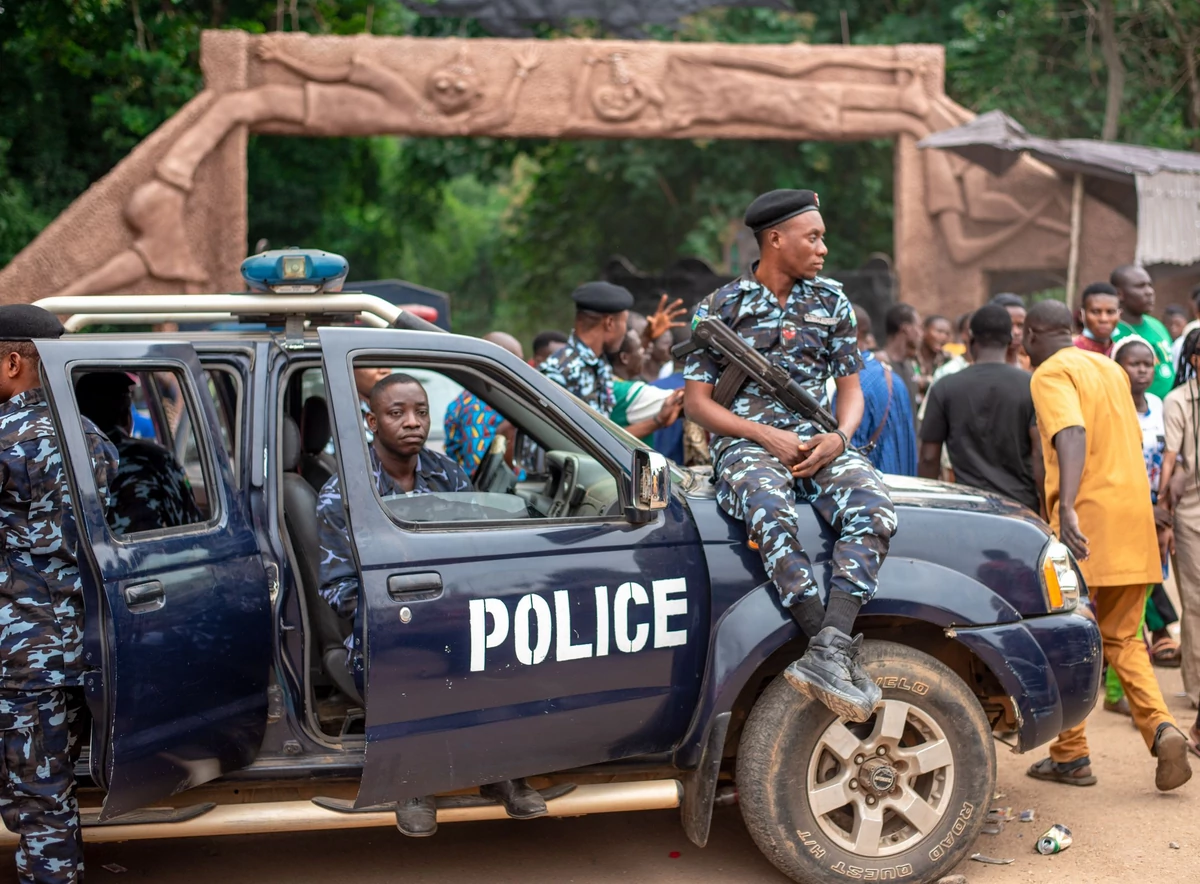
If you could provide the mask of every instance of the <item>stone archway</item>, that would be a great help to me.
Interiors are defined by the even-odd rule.
[[[950,154],[915,149],[924,135],[965,122],[972,114],[945,96],[943,47],[920,45],[886,47],[700,44],[610,41],[339,37],[211,31],[202,34],[201,62],[207,88],[76,201],[0,273],[0,300],[31,300],[55,294],[238,291],[246,237],[246,144],[248,132],[324,136],[402,135],[573,138],[775,138],[805,140],[855,140],[886,137],[896,139],[895,252],[902,297],[925,311],[973,310],[987,295],[989,274],[1064,270],[1067,258],[1069,190],[1050,169],[1025,159],[1000,179]],[[1081,279],[1104,275],[1115,262],[1133,258],[1132,224],[1101,202],[1088,200],[1088,237],[1081,256]],[[826,212],[853,211],[853,207],[828,206]]]

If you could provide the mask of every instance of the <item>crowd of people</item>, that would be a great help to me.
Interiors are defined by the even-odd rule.
[[[1015,502],[1047,519],[1078,560],[1097,611],[1108,663],[1104,708],[1133,718],[1152,754],[1178,759],[1181,745],[1200,757],[1200,717],[1183,733],[1168,711],[1151,666],[1183,667],[1184,687],[1193,706],[1200,703],[1200,455],[1200,286],[1193,293],[1190,314],[1174,304],[1156,319],[1153,282],[1144,268],[1123,264],[1109,278],[1083,287],[1076,314],[1057,300],[1032,304],[1012,293],[998,294],[982,307],[953,321],[941,315],[922,317],[911,304],[897,303],[886,313],[883,343],[878,341],[868,312],[854,308],[863,414],[850,442],[882,473],[953,481]],[[529,363],[652,446],[683,465],[708,465],[717,436],[687,418],[683,406],[684,367],[671,360],[671,345],[686,339],[690,331],[681,302],[664,298],[650,317],[634,312],[630,293],[609,283],[588,283],[574,293],[578,316],[572,333],[546,332],[536,338]],[[1083,726],[1059,736],[1047,758],[1030,768],[1030,776],[1078,785],[1095,783]],[[1158,787],[1175,788],[1191,775],[1184,764],[1159,764]],[[1172,569],[1182,601],[1182,617],[1163,587]],[[835,376],[826,379],[832,407],[836,408]],[[760,542],[772,543],[769,529]]]

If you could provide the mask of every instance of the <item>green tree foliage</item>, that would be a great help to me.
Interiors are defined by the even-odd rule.
[[[832,266],[853,267],[872,252],[891,250],[892,157],[889,143],[843,144],[697,141],[529,142],[482,139],[318,139],[257,136],[250,139],[249,250],[258,242],[315,245],[346,253],[357,278],[397,276],[454,293],[456,324],[475,333],[496,324],[524,334],[566,319],[565,293],[617,253],[650,272],[688,254],[722,267],[741,211],[754,193],[775,186],[808,186],[820,191],[829,224]],[[214,27],[349,34],[483,35],[473,21],[421,17],[394,0],[0,0],[0,265],[6,262],[62,210],[201,88],[198,54],[201,29]],[[1185,0],[796,0],[797,10],[711,9],[652,35],[657,39],[738,43],[788,42],[878,44],[929,42],[946,46],[948,93],[974,111],[1002,108],[1035,132],[1054,136],[1099,137],[1107,109],[1122,140],[1174,148],[1200,147],[1200,2]],[[1125,75],[1122,88],[1110,91],[1104,45],[1112,47]],[[592,22],[578,22],[568,35],[603,37]],[[549,40],[562,35],[543,27],[538,35]],[[1101,12],[1113,10],[1107,32]]]

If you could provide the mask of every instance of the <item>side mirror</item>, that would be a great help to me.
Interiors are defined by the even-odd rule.
[[[644,522],[649,520],[654,512],[665,509],[668,505],[670,497],[670,472],[667,459],[661,454],[655,451],[644,449],[637,449],[634,453],[630,498],[631,504],[627,509],[627,517],[632,522]]]

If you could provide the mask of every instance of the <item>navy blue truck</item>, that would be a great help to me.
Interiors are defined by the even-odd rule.
[[[794,881],[879,880],[934,881],[969,853],[995,790],[997,740],[1026,752],[1085,718],[1098,695],[1101,643],[1075,563],[1035,515],[1005,500],[966,488],[910,479],[890,479],[900,523],[874,599],[860,614],[867,665],[885,699],[868,723],[850,724],[795,693],[778,674],[803,648],[797,628],[779,605],[741,525],[719,511],[709,473],[675,467],[496,345],[442,332],[371,295],[318,295],[111,296],[43,300],[74,329],[91,324],[222,318],[255,324],[228,332],[72,334],[38,344],[44,377],[71,469],[85,574],[87,694],[95,719],[82,798],[88,841],[389,825],[396,802],[436,793],[441,821],[502,818],[504,809],[479,797],[474,786],[524,775],[546,794],[552,815],[678,808],[688,837],[706,843],[715,795],[737,796],[747,828],[768,858]],[[470,492],[382,500],[374,490],[353,370],[370,367],[407,371],[426,382],[436,426],[456,391],[467,389],[504,414],[535,458],[518,478],[489,453]],[[73,384],[83,372],[117,369],[139,378],[139,406],[187,471],[204,521],[171,529],[113,534],[91,478]],[[362,594],[367,689],[361,697],[346,672],[345,625],[318,595],[317,492],[331,474],[340,472]],[[803,525],[805,545],[827,576],[832,535],[813,513]]]

